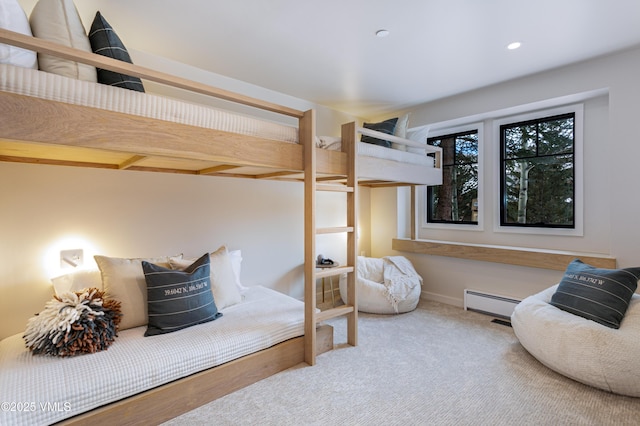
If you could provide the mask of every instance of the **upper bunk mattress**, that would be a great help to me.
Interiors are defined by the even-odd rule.
[[[74,79],[38,70],[4,64],[0,64],[0,90],[28,96],[71,104],[92,107],[106,110],[200,127],[291,143],[297,143],[298,137],[297,128],[225,111],[211,107],[151,94],[129,90],[97,83]]]
[[[242,302],[222,310],[223,316],[216,320],[171,333],[144,338],[145,326],[120,331],[114,342],[106,351],[66,358],[34,355],[26,348],[22,333],[0,340],[0,401],[7,406],[0,410],[0,426],[51,424],[98,407],[270,347],[281,342],[304,334],[304,303],[273,290],[262,287],[250,287],[244,295]]]
[[[289,143],[298,143],[298,129],[295,127],[260,119],[207,106],[161,96],[129,90],[97,83],[74,79],[38,70],[4,64],[0,64],[0,90],[7,92],[76,105],[91,107],[116,112],[217,130]],[[359,142],[359,155],[433,167],[433,158],[426,156],[366,143]],[[322,148],[340,150],[339,138],[323,137],[316,138],[316,146]]]

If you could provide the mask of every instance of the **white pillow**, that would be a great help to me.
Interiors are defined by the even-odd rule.
[[[241,267],[242,257],[241,250],[234,250],[228,252],[229,257],[231,261],[232,266],[234,273],[236,286],[241,293],[248,289],[242,284],[240,280],[241,272]]]
[[[92,53],[90,42],[77,10],[72,0],[39,0],[33,9],[30,18],[31,29],[35,37],[49,40],[66,46],[75,48]],[[39,54],[37,59],[41,70],[77,79],[97,82],[97,73],[95,67],[79,63],[49,55]]]
[[[407,139],[412,141],[421,143],[427,145],[427,139],[430,128],[430,126],[423,126],[407,130]],[[426,155],[426,150],[424,149],[412,147],[407,147],[407,151],[410,152],[423,155]]]
[[[407,131],[409,115],[408,113],[398,119],[396,126],[394,130],[394,136],[402,138],[407,138]],[[403,151],[407,151],[407,145],[402,144],[398,143],[392,143],[392,148]]]
[[[225,245],[221,247],[210,255],[210,265],[211,285],[216,307],[220,310],[224,308],[241,302],[242,297],[236,283],[236,277],[230,256]],[[169,262],[172,269],[181,269],[185,268],[193,263],[196,259],[179,259],[171,258]]]
[[[174,257],[140,258],[118,258],[96,255],[94,257],[101,273],[103,288],[107,296],[121,302],[122,319],[119,326],[120,330],[146,325],[148,321],[147,298],[147,287],[142,265],[143,260],[168,268],[170,267],[169,262]]]
[[[25,12],[16,0],[0,0],[0,28],[10,30],[25,35],[32,36],[32,32]],[[0,63],[34,69],[38,68],[37,56],[36,52],[5,44],[0,44]]]
[[[70,291],[75,292],[88,288],[96,288],[102,291],[103,287],[100,270],[96,269],[90,270],[77,270],[61,276],[53,278],[51,280],[53,284],[55,293],[58,296]]]

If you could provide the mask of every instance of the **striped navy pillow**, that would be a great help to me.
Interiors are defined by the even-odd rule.
[[[637,287],[638,280],[640,276],[640,267],[621,269],[608,269],[596,268],[576,259],[569,264],[557,289],[551,299],[550,304],[571,313],[594,321],[608,327],[618,329],[626,312],[631,299]]]
[[[146,261],[141,261],[147,287],[148,311],[148,324],[145,336],[164,334],[183,329],[194,325],[212,321],[222,316],[216,307],[211,288],[210,277],[210,260],[208,252],[183,270],[174,270],[165,268]]]
[[[89,39],[93,53],[98,54],[126,62],[132,63],[129,53],[119,37],[107,21],[102,16],[99,11],[96,14],[89,32]],[[106,70],[97,68],[97,76],[98,82],[103,84],[125,88],[137,91],[144,92],[144,88],[140,78]]]

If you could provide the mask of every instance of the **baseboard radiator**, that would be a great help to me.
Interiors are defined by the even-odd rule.
[[[501,318],[510,319],[512,313],[515,307],[520,301],[509,297],[496,295],[477,291],[476,290],[464,289],[464,309],[473,311]]]

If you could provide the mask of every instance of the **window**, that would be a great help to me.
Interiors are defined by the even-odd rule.
[[[474,225],[478,225],[478,195],[479,181],[478,177],[479,151],[479,130],[475,129],[431,137],[427,139],[428,144],[442,148],[442,157],[443,185],[427,187],[427,223],[436,223]]]
[[[561,228],[575,229],[576,224],[576,176],[575,172],[576,156],[576,112],[569,113],[504,124],[500,125],[501,200],[500,213],[500,225],[511,227]]]

